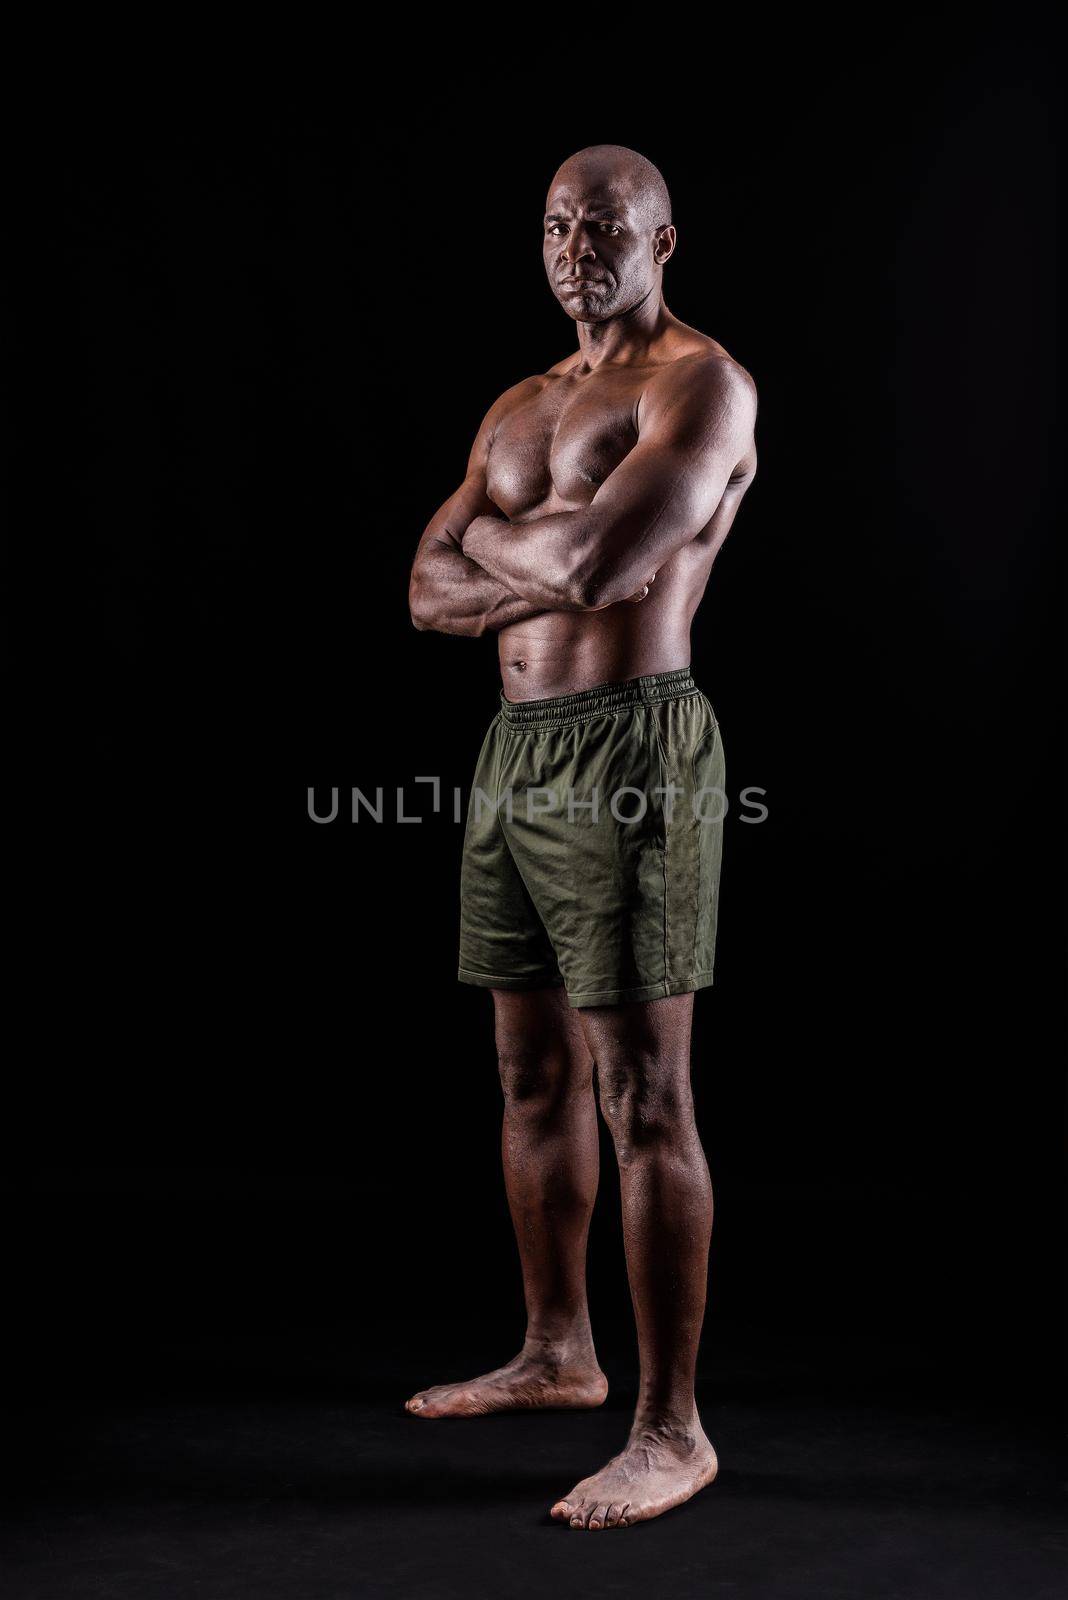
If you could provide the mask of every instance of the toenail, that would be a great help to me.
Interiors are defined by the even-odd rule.
[[[422,1408],[424,1402],[420,1399],[414,1399],[409,1402],[409,1410],[416,1411]]]

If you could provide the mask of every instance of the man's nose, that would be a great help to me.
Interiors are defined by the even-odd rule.
[[[593,248],[591,235],[580,225],[575,227],[567,239],[561,255],[561,261],[570,265],[577,264],[580,260],[595,259],[595,252]]]

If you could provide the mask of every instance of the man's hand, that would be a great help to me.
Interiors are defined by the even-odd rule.
[[[492,548],[502,535],[508,535],[513,525],[508,520],[498,515],[484,514],[474,516],[463,533],[460,542],[463,552],[471,559],[478,561],[480,548]]]
[[[655,580],[656,575],[654,571],[650,576],[645,584],[634,594],[626,597],[628,603],[638,603],[646,598],[652,584]]]

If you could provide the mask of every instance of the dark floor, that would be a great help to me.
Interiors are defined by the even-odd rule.
[[[725,1361],[723,1377],[702,1387],[701,1410],[721,1457],[720,1479],[691,1504],[647,1525],[589,1536],[549,1522],[551,1500],[614,1453],[625,1435],[631,1391],[624,1371],[601,1412],[424,1424],[404,1414],[399,1401],[427,1376],[396,1355],[358,1400],[333,1359],[302,1365],[262,1355],[229,1383],[226,1371],[186,1362],[183,1381],[164,1395],[102,1393],[79,1407],[23,1423],[8,1533],[4,1600],[185,1600],[351,1600],[355,1597],[520,1596],[729,1596],[731,1600],[852,1600],[903,1596],[913,1600],[1036,1600],[1068,1593],[1068,1546],[1054,1458],[1039,1422],[1023,1422],[1003,1405],[991,1413],[913,1381],[905,1361],[867,1378],[814,1382],[800,1369]]]

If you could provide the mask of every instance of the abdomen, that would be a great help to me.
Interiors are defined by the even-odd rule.
[[[508,700],[533,700],[574,692],[600,684],[684,668],[690,663],[690,622],[707,578],[709,563],[702,561],[696,567],[689,549],[673,558],[658,574],[647,598],[636,604],[625,602],[594,612],[551,612],[501,630],[498,641],[502,685]]]

